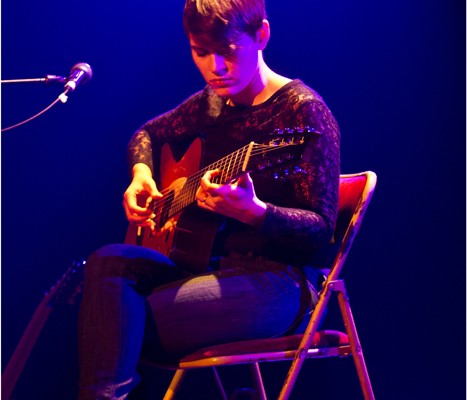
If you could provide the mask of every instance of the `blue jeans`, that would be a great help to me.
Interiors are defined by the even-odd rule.
[[[97,399],[124,399],[140,380],[135,370],[140,357],[157,361],[169,361],[206,346],[235,341],[278,336],[297,331],[308,321],[310,310],[318,300],[315,287],[320,274],[309,268],[306,275],[298,268],[238,257],[224,259],[219,270],[191,276],[176,266],[170,259],[155,251],[142,247],[118,244],[103,247],[90,256],[85,268],[85,282],[79,318],[80,400]]]

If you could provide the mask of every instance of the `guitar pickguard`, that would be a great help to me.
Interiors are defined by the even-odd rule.
[[[199,169],[201,157],[201,139],[195,139],[180,160],[176,161],[168,144],[164,144],[161,150],[160,175],[161,179],[160,186],[157,187],[160,191],[166,189],[170,191],[164,196],[164,203],[155,218],[156,226],[156,231],[152,232],[148,227],[141,228],[135,225],[129,225],[125,239],[125,243],[139,245],[156,250],[167,256],[171,256],[173,251],[175,230],[180,220],[181,214],[179,213],[171,217],[168,217],[170,207],[180,192],[188,176],[192,175]]]

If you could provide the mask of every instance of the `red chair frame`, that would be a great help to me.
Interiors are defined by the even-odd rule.
[[[278,398],[284,400],[289,398],[300,371],[305,360],[311,358],[342,357],[353,356],[363,395],[365,400],[374,400],[374,395],[346,290],[344,281],[340,276],[343,266],[355,237],[358,232],[374,191],[377,179],[375,172],[367,171],[363,173],[340,175],[338,215],[333,244],[329,245],[329,250],[322,262],[324,267],[329,266],[330,271],[321,291],[318,302],[304,333],[278,338],[252,340],[213,346],[198,351],[185,357],[179,361],[174,377],[163,399],[170,400],[174,398],[187,371],[191,369],[212,367],[223,398],[227,400],[227,396],[215,367],[239,364],[251,364],[258,399],[267,399],[259,364],[263,362],[293,360]],[[322,321],[330,299],[333,294],[337,295],[338,302],[346,332],[317,330]]]

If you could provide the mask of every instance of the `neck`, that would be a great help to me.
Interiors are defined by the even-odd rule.
[[[271,97],[275,92],[291,80],[279,75],[273,71],[267,66],[262,57],[260,52],[258,63],[258,70],[251,82],[242,92],[229,98],[227,104],[234,105],[251,106],[261,104]]]

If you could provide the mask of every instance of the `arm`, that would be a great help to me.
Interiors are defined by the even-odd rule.
[[[148,226],[154,229],[154,223],[151,219],[155,217],[149,207],[153,199],[162,197],[162,195],[157,189],[156,184],[152,177],[152,172],[149,166],[143,163],[138,163],[133,165],[132,170],[132,180],[123,197],[123,205],[128,222],[143,226]]]
[[[299,256],[303,260],[308,259],[331,239],[337,215],[337,201],[339,178],[339,144],[340,140],[339,129],[332,115],[321,99],[316,97],[303,102],[299,110],[283,107],[285,117],[279,121],[285,126],[310,126],[321,134],[312,137],[308,144],[303,162],[299,165],[301,172],[296,174],[290,174],[283,179],[275,179],[271,176],[253,174],[254,187],[248,174],[229,185],[220,186],[212,183],[212,178],[216,175],[216,171],[208,171],[201,181],[201,186],[197,194],[197,200],[199,206],[235,219],[251,226],[262,239],[270,254],[285,248],[286,253]],[[273,121],[273,126],[280,126],[277,121]],[[248,237],[242,241],[249,242]]]
[[[237,220],[251,226],[256,227],[261,226],[264,221],[267,205],[257,197],[254,188],[253,182],[249,174],[241,175],[239,178],[227,185],[221,185],[212,183],[212,179],[220,173],[219,169],[213,171],[209,171],[202,177],[196,197],[199,206]]]
[[[292,174],[289,178],[290,189],[294,192],[295,199],[293,203],[287,204],[268,201],[265,218],[260,232],[268,237],[272,242],[299,252],[310,255],[316,252],[329,242],[332,236],[336,224],[340,167],[340,132],[336,121],[323,101],[319,97],[303,104],[297,114],[299,125],[312,127],[321,134],[310,140],[303,161],[299,166],[302,172],[298,174]]]
[[[153,230],[154,226],[152,210],[148,207],[154,199],[163,197],[157,187],[155,180],[157,168],[153,167],[158,165],[160,148],[164,142],[176,141],[183,137],[189,136],[196,124],[196,118],[201,92],[192,96],[176,108],[149,121],[145,124],[132,136],[128,148],[128,158],[132,180],[123,197],[123,204],[128,221],[141,226],[150,226]]]

